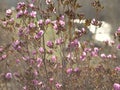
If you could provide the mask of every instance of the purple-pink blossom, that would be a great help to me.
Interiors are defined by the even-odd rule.
[[[12,79],[12,73],[8,72],[7,74],[6,72],[5,78],[8,79]]]
[[[21,42],[18,40],[17,40],[12,44],[15,50],[20,50],[21,48]]]
[[[43,25],[43,20],[41,19],[37,22],[39,24],[37,25],[41,25],[39,26]]]
[[[51,58],[52,62],[56,62],[57,58],[54,54]]]
[[[77,66],[75,69],[74,67],[74,72],[78,72],[79,70],[79,68]]]
[[[36,27],[35,23],[30,23],[29,26],[30,29],[32,29]]]
[[[61,38],[57,39],[55,41],[56,46],[57,45],[59,45],[63,43],[63,39]]]
[[[9,9],[7,10],[6,11],[6,16],[11,16],[12,15],[12,11],[13,10]]]
[[[23,16],[24,12],[21,10],[17,13],[17,18],[19,18]]]
[[[117,49],[120,49],[120,44],[118,44],[117,47]]]
[[[51,0],[46,0],[46,4],[50,4],[51,2]]]
[[[9,21],[10,24],[13,24],[14,22],[14,18],[11,18]]]
[[[118,65],[115,69],[116,71],[120,71],[120,67]]]
[[[84,61],[86,57],[82,55],[80,57],[81,62],[82,61]]]
[[[51,19],[46,19],[45,22],[46,25],[51,23]]]
[[[53,48],[53,42],[51,41],[47,41],[47,45],[49,48]]]
[[[107,56],[103,53],[100,55],[102,59],[103,57],[105,59]]]
[[[62,86],[63,85],[59,83],[55,83],[57,84],[55,85],[57,89],[61,88]]]
[[[120,90],[120,84],[116,83],[115,82],[113,86],[114,90]]]
[[[72,54],[70,53],[68,53],[67,57],[66,55],[67,59],[68,60],[72,59]]]
[[[33,72],[35,77],[38,76],[38,72],[35,68],[34,72]]]
[[[41,37],[44,33],[43,29],[42,31],[41,29],[35,36],[34,38],[37,39],[41,38]]]
[[[67,74],[71,74],[73,70],[72,68],[69,68],[66,70]]]
[[[79,42],[78,39],[74,39],[76,40],[71,41],[69,45],[67,46],[71,48],[78,47],[79,46]]]
[[[41,48],[40,46],[39,51],[42,55],[44,52],[44,48],[42,47]]]
[[[65,26],[65,22],[63,20],[59,20],[59,24],[63,27]]]
[[[49,81],[52,82],[54,81],[54,78],[50,78]]]
[[[64,15],[61,15],[60,18],[60,20],[64,20]]]
[[[112,55],[110,54],[106,56],[108,57],[106,58],[111,59],[112,57]]]
[[[36,17],[37,13],[36,11],[32,11],[31,13],[30,11],[30,16],[34,18]]]
[[[37,67],[41,67],[43,61],[42,58],[37,58]]]
[[[5,54],[1,56],[3,57],[2,58],[3,60],[6,59],[7,55]]]
[[[35,86],[38,85],[39,81],[38,83],[38,80],[35,79],[33,80],[32,81]]]
[[[16,59],[16,63],[19,64],[20,63],[20,59]]]
[[[117,31],[118,32],[120,33],[120,26]]]
[[[34,8],[35,7],[33,3],[30,3],[29,6],[30,8]]]
[[[25,9],[23,13],[25,14],[23,15],[28,15],[28,10]]]

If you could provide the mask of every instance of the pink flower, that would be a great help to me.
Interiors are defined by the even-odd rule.
[[[48,54],[53,54],[53,50],[51,48],[49,51],[48,49]]]
[[[27,90],[27,86],[25,86],[24,85],[23,90]]]
[[[71,74],[73,70],[72,68],[68,68],[66,72],[68,73],[66,74]]]
[[[37,13],[36,11],[32,11],[30,14],[31,17],[35,18]]]
[[[51,20],[50,19],[46,19],[45,22],[46,25],[51,23]]]
[[[41,37],[44,33],[43,29],[42,31],[41,29],[35,36],[34,38],[37,39],[41,38]]]
[[[63,27],[65,26],[65,22],[63,20],[59,20],[59,24]]]
[[[77,66],[74,70],[74,72],[78,72],[79,70],[79,68]]]
[[[111,59],[112,57],[112,55],[110,54],[106,56],[108,57],[106,58]]]
[[[29,4],[30,9],[31,8],[34,8],[34,6],[32,2],[31,4]]]
[[[54,24],[53,28],[56,30],[58,30],[58,25],[56,24]]]
[[[101,58],[106,58],[106,56],[103,52],[103,54],[101,54]]]
[[[23,13],[25,14],[23,15],[28,15],[28,11],[26,10],[25,9]]]
[[[54,63],[57,59],[57,58],[54,54],[51,59]]]
[[[8,21],[3,21],[2,24],[5,28],[8,24]]]
[[[114,45],[115,43],[115,41],[110,41],[110,46]]]
[[[43,60],[41,58],[37,58],[37,67],[41,67]]]
[[[116,83],[115,82],[113,86],[114,90],[120,90],[120,84]]]
[[[34,75],[37,76],[38,76],[38,71],[36,70],[34,70]]]
[[[17,14],[17,18],[23,17],[22,16],[24,13],[21,9]]]
[[[113,54],[113,59],[116,59],[117,57],[117,56]]]
[[[43,25],[43,20],[41,18],[38,22],[38,25],[41,25],[39,26]]]
[[[69,45],[67,46],[71,48],[78,47],[79,46],[79,42],[78,39],[74,39],[76,40],[71,41]]]
[[[99,50],[96,46],[94,49],[95,52],[98,52]]]
[[[6,59],[7,55],[5,54],[6,55],[2,55],[2,59]]]
[[[38,80],[35,79],[33,80],[32,81],[35,86],[38,85],[39,81],[38,83]]]
[[[120,26],[117,31],[118,32],[120,33]]]
[[[80,57],[81,62],[82,61],[84,61],[86,57],[82,55]]]
[[[20,60],[18,59],[16,59],[16,63],[19,64],[20,62]]]
[[[88,53],[84,52],[81,54],[86,57],[88,55],[86,54]]]
[[[34,50],[33,52],[32,50],[32,54],[35,55],[38,53]]]
[[[39,51],[42,55],[44,52],[44,48],[42,47],[41,48],[40,46]]]
[[[8,73],[10,72],[6,73],[5,78],[8,79],[12,79],[12,73]]]
[[[30,23],[29,26],[30,29],[32,29],[36,27],[35,23]]]
[[[9,9],[7,10],[6,11],[6,16],[11,16],[12,15],[12,11],[13,10]]]
[[[49,81],[52,82],[53,82],[54,78],[50,78]]]
[[[117,47],[117,49],[120,49],[120,43]]]
[[[16,40],[13,44],[14,49],[16,50],[20,50],[21,48],[20,44],[22,43],[18,40]]]
[[[55,85],[57,89],[61,88],[62,86],[63,85],[59,83],[55,83],[57,84]]]
[[[98,56],[98,52],[94,51],[92,51],[91,54],[91,56],[95,56],[94,57]]]
[[[72,58],[72,54],[70,52],[67,56],[67,60],[73,59]]]
[[[93,50],[90,48],[85,48],[84,50],[85,52],[89,52]]]
[[[49,48],[53,48],[53,42],[51,41],[47,41],[47,45]]]
[[[50,4],[51,0],[46,0],[46,4]]]
[[[64,20],[64,15],[61,15],[60,18],[60,20]]]
[[[84,33],[86,32],[85,28],[82,28],[81,32]]]
[[[116,37],[120,35],[120,26],[117,31],[116,31],[114,35],[116,36]]]
[[[120,67],[116,67],[115,69],[116,71],[120,71]]]
[[[63,39],[61,38],[57,39],[55,41],[56,46],[57,45],[59,45],[63,43]]]
[[[23,7],[25,7],[25,3],[23,2],[19,2],[17,5],[16,9],[18,10],[16,11],[22,10]]]
[[[14,18],[11,18],[9,21],[10,24],[13,24],[14,22]]]

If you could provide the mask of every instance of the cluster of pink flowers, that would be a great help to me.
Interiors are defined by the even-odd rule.
[[[11,16],[14,12],[14,11],[10,9],[6,10],[6,17],[4,21],[3,19],[2,25],[5,29],[5,27],[11,30],[11,28],[13,32],[19,36],[15,38],[13,38],[12,47],[4,51],[4,47],[0,46],[0,61],[4,61],[6,60],[7,68],[12,69],[8,67],[10,66],[7,62],[9,59],[6,58],[10,56],[10,54],[13,55],[14,60],[10,60],[12,61],[16,60],[15,61],[15,65],[18,69],[22,67],[23,69],[15,73],[8,72],[4,74],[5,79],[7,80],[16,79],[16,78],[23,84],[21,84],[24,90],[29,90],[29,89],[33,90],[37,88],[40,89],[38,88],[45,90],[53,90],[55,89],[60,90],[65,88],[66,87],[70,89],[69,87],[69,83],[75,84],[73,82],[77,81],[78,76],[81,75],[80,79],[82,80],[84,77],[84,79],[89,77],[87,75],[92,72],[90,76],[93,75],[93,71],[97,68],[98,72],[94,74],[99,77],[99,70],[103,71],[103,75],[105,70],[98,66],[94,68],[89,67],[89,65],[84,65],[84,63],[90,64],[89,61],[95,58],[98,58],[104,60],[108,60],[115,61],[112,59],[117,59],[117,56],[114,54],[107,54],[103,53],[101,48],[99,48],[88,41],[82,41],[82,36],[83,38],[86,33],[87,35],[87,31],[86,29],[87,25],[84,28],[84,26],[78,30],[75,30],[75,25],[71,21],[71,19],[74,20],[73,17],[76,18],[78,14],[74,15],[76,12],[73,11],[73,5],[71,4],[75,4],[78,2],[74,2],[71,0],[71,2],[62,0],[58,3],[65,5],[65,11],[63,14],[60,14],[56,13],[61,5],[56,8],[55,6],[54,8],[54,2],[51,0],[45,0],[47,8],[41,8],[41,6],[37,5],[38,0],[28,0],[28,2],[20,2],[17,4],[16,11],[18,12],[15,12],[17,18],[16,19]],[[102,24],[98,20],[94,19],[89,22],[88,21],[88,25],[89,23],[96,26],[100,26]],[[104,42],[107,48],[108,44],[111,48],[116,45],[114,41],[106,41]],[[116,83],[115,82],[113,86],[114,90],[120,90],[120,84]],[[47,35],[52,34],[48,32],[50,31],[54,32],[55,35],[51,38],[47,38]],[[115,36],[120,36],[120,28],[116,31]],[[120,69],[119,65],[118,67],[115,68],[116,73],[119,73]],[[78,3],[74,8],[80,7]],[[117,49],[120,49],[120,44],[118,44]],[[76,84],[81,84],[81,89],[84,84],[78,83],[77,83]],[[68,6],[69,8],[67,12],[66,9]],[[97,82],[95,79],[92,83]],[[103,63],[98,63],[102,66]],[[62,81],[61,78],[59,78],[62,77]],[[83,80],[82,83],[84,83]],[[87,20],[86,23],[87,24]]]

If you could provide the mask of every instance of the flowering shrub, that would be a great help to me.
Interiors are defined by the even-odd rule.
[[[120,85],[115,82],[120,83],[120,67],[111,65],[116,65],[117,59],[116,50],[120,48],[119,44],[116,49],[116,43],[107,41],[103,42],[105,46],[98,47],[94,45],[93,41],[81,40],[85,37],[83,36],[88,34],[87,27],[91,24],[101,27],[100,26],[97,15],[95,20],[91,20],[87,19],[84,14],[79,13],[75,12],[82,7],[76,0],[60,0],[56,1],[52,0],[45,0],[44,8],[42,7],[41,0],[31,0],[24,2],[19,2],[17,5],[16,10],[12,10],[10,9],[6,10],[5,18],[0,21],[1,28],[5,30],[12,33],[12,39],[8,45],[4,46],[0,46],[0,63],[5,63],[5,71],[2,72],[0,76],[2,78],[0,84],[4,84],[5,82],[6,90],[9,90],[9,83],[11,88],[18,90],[75,90],[94,90],[92,89],[101,90],[110,90],[114,87],[114,90],[120,90]],[[103,7],[98,0],[94,0],[91,5],[95,8],[97,14],[103,9]],[[76,28],[74,22],[77,17],[80,21],[85,20],[83,27],[79,30],[75,30]],[[102,52],[107,47],[113,48],[108,53]],[[119,30],[115,32],[115,37],[119,39]]]

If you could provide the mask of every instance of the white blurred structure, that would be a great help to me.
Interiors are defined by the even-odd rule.
[[[88,26],[89,31],[94,35],[92,36],[94,40],[102,42],[105,41],[113,41],[113,40],[110,33],[111,33],[112,29],[111,25],[108,23],[104,21],[101,21],[102,24],[101,27],[90,24],[90,26]],[[81,20],[81,22],[79,19],[75,19],[74,22],[75,23],[80,24],[84,24],[85,22],[85,20]]]

